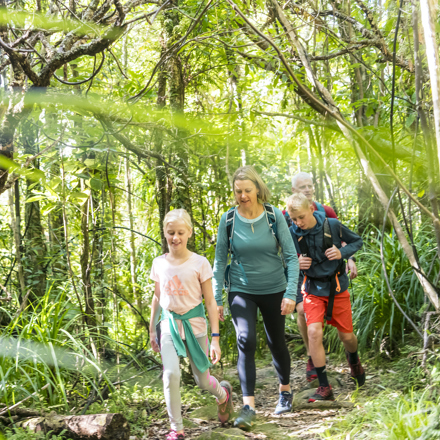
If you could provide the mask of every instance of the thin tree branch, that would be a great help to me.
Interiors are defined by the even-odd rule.
[[[129,79],[125,73],[123,71],[117,58],[113,53],[111,49],[112,48],[108,48],[109,53],[111,54],[117,65],[119,69],[119,70],[124,77],[125,78],[128,80]]]
[[[103,51],[101,52],[102,58],[101,62],[98,67],[92,74],[89,78],[80,81],[74,82],[69,82],[64,80],[60,78],[54,73],[53,74],[54,77],[60,82],[66,85],[80,85],[90,81],[99,73],[103,66],[105,59],[105,52]]]

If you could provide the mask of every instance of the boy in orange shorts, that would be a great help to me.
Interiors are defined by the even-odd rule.
[[[287,210],[294,224],[289,228],[298,253],[301,273],[298,289],[298,295],[304,295],[304,310],[306,319],[310,353],[318,376],[319,386],[314,395],[308,401],[313,402],[317,400],[334,400],[333,392],[326,373],[326,359],[323,344],[323,335],[324,319],[331,325],[337,328],[339,337],[344,345],[348,362],[350,366],[352,379],[361,387],[365,381],[365,372],[360,362],[357,350],[357,339],[353,332],[350,296],[348,290],[349,281],[345,271],[345,259],[352,255],[362,247],[362,239],[356,234],[343,225],[336,219],[326,218],[324,213],[314,210],[313,206],[303,193],[295,193],[287,201]],[[346,246],[342,247],[341,242],[347,242]]]

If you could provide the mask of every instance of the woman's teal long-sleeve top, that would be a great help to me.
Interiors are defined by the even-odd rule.
[[[250,223],[236,212],[233,239],[232,238],[233,248],[241,262],[248,281],[246,285],[241,268],[232,261],[230,271],[231,291],[252,294],[267,294],[276,293],[286,290],[283,297],[296,300],[299,265],[296,250],[284,216],[279,209],[274,208],[276,219],[278,240],[282,248],[284,257],[287,267],[287,282],[281,258],[277,250],[276,242],[268,224],[265,212],[253,222],[253,229]],[[221,217],[218,233],[218,237],[215,254],[213,286],[216,301],[219,306],[223,305],[222,296],[225,270],[228,262],[228,241],[226,225],[226,212]]]

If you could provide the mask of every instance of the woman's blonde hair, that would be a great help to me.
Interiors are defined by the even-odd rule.
[[[302,193],[293,193],[287,200],[287,209],[288,213],[292,213],[301,209],[310,207],[311,203],[309,199]]]
[[[175,221],[182,221],[188,228],[188,229],[192,230],[192,224],[190,216],[186,210],[184,209],[175,209],[173,210],[168,212],[165,217],[163,223],[163,227],[165,231],[166,228],[168,223]]]
[[[258,196],[258,202],[263,203],[268,202],[271,196],[269,189],[253,166],[248,165],[239,168],[236,170],[233,176],[232,186],[235,187],[235,181],[239,180],[241,181],[245,180],[249,180],[253,182],[259,191]],[[234,191],[235,194],[235,188]]]

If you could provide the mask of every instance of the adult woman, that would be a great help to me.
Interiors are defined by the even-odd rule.
[[[238,355],[238,372],[243,394],[243,407],[234,424],[242,429],[250,429],[255,419],[255,407],[254,392],[256,375],[255,366],[256,332],[257,309],[259,309],[263,318],[268,343],[280,383],[280,395],[275,413],[280,414],[291,410],[292,395],[290,391],[290,356],[284,339],[285,315],[294,311],[299,269],[297,256],[291,236],[281,211],[266,203],[270,196],[270,191],[252,166],[238,168],[233,177],[233,185],[236,204],[232,227],[227,228],[226,223],[231,223],[231,215],[223,214],[220,223],[215,257],[213,282],[220,320],[223,320],[222,290],[229,251],[229,241],[231,241],[231,263],[228,276],[229,287],[228,300],[237,337]],[[280,245],[287,268],[287,281],[284,272],[283,262],[279,252]],[[277,224],[271,226],[269,218],[270,210],[274,215]],[[276,235],[271,231],[276,228]]]

